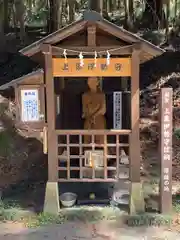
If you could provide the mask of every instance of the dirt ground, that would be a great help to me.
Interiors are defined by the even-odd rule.
[[[0,240],[11,240],[13,237],[13,240],[74,240],[180,240],[180,233],[176,231],[169,230],[157,227],[135,227],[131,228],[126,226],[120,228],[117,222],[111,222],[104,222],[97,224],[84,223],[76,222],[71,222],[59,225],[54,225],[40,228],[36,229],[26,229],[23,225],[15,223],[2,223],[0,226],[1,231],[0,232]]]

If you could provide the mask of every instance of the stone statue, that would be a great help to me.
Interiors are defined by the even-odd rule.
[[[99,88],[99,82],[97,78],[95,77],[91,77],[89,78],[88,79],[88,83],[89,91],[84,93],[82,97],[83,111],[82,118],[84,118],[84,129],[94,130],[97,129],[102,129],[100,130],[106,129],[106,123],[105,116],[104,116],[106,112],[106,102],[105,95]],[[103,144],[104,142],[104,136],[95,136],[95,143],[98,144]],[[85,136],[84,139],[84,143],[90,143],[91,141],[91,136]]]

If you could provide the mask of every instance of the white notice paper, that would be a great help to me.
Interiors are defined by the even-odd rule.
[[[29,89],[27,90],[21,90],[21,120],[24,122],[31,122],[38,121],[40,120],[39,107],[39,98],[38,89],[34,89],[30,90]]]

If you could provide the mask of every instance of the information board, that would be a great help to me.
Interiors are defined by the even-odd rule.
[[[21,90],[21,121],[26,122],[33,122],[38,121],[40,120],[39,107],[39,94],[38,89],[30,89],[26,90],[25,89]]]

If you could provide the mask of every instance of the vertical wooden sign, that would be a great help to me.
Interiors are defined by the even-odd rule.
[[[122,129],[122,92],[114,92],[113,95],[113,128],[116,129]]]
[[[161,170],[160,191],[160,211],[165,214],[171,212],[172,208],[172,117],[173,93],[172,88],[163,88],[161,89],[160,98],[160,148]]]

